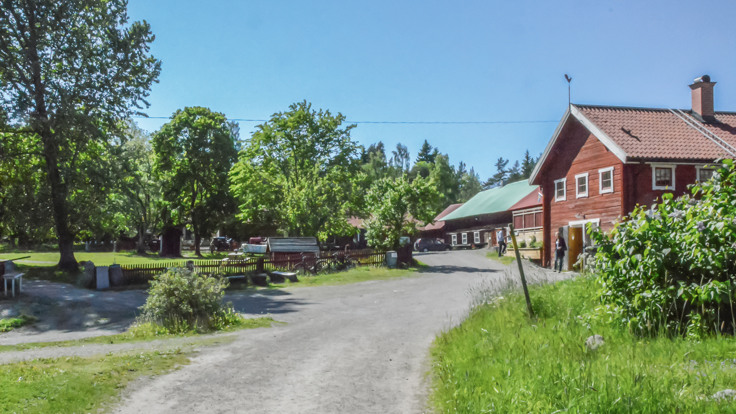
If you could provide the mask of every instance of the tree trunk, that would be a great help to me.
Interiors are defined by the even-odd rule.
[[[137,251],[137,253],[142,255],[146,253],[146,248],[144,240],[145,240],[145,231],[142,225],[138,229]]]
[[[202,256],[200,250],[201,237],[195,230],[194,236],[195,252],[196,256],[200,257]]]

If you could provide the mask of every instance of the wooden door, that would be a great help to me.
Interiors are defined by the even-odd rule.
[[[570,227],[569,230],[568,251],[568,269],[573,269],[574,263],[578,260],[578,256],[582,253],[583,243],[583,231],[582,227]]]

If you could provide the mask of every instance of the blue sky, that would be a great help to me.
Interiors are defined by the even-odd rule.
[[[573,76],[572,97],[573,103],[690,108],[690,91],[687,86],[695,77],[708,73],[716,83],[715,110],[736,111],[736,2],[732,1],[455,1],[319,1],[129,0],[129,17],[150,22],[156,38],[151,51],[163,62],[160,82],[151,90],[149,116],[170,116],[176,109],[188,106],[207,106],[232,118],[265,119],[295,102],[307,99],[316,107],[342,113],[351,121],[536,121],[527,123],[447,125],[358,124],[352,136],[365,146],[381,139],[390,150],[399,142],[408,146],[413,160],[424,138],[448,155],[453,165],[462,160],[485,178],[493,173],[497,157],[519,159],[527,148],[535,155],[541,153],[568,105],[565,72]],[[140,126],[149,131],[157,130],[166,120],[138,119]],[[241,138],[248,138],[257,123],[241,122]]]

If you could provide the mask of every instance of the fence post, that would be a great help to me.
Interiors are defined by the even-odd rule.
[[[519,270],[524,293],[530,318],[534,318],[534,313],[532,307],[524,272],[520,255],[519,250],[517,244],[513,223],[509,224],[512,241]]]

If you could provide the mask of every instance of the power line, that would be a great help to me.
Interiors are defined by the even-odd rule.
[[[527,120],[505,121],[360,121],[346,120],[345,123],[358,124],[400,124],[409,125],[432,124],[447,124],[451,125],[464,124],[523,124],[546,123],[558,123],[558,120]],[[229,118],[230,121],[245,122],[268,122],[268,119],[233,118]],[[156,116],[150,116],[146,117],[142,116],[136,116],[133,118],[144,119],[170,119],[170,117]]]

